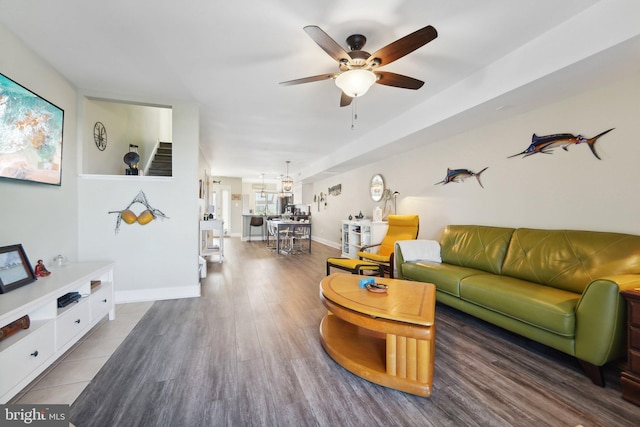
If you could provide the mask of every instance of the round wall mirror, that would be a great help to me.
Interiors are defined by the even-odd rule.
[[[371,199],[375,202],[381,201],[385,190],[385,186],[383,177],[379,174],[377,174],[372,177],[370,184],[370,191]]]

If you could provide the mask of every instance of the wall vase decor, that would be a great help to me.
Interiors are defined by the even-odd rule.
[[[124,210],[118,211],[110,211],[109,214],[117,213],[118,215],[115,230],[115,234],[118,234],[121,222],[123,221],[128,224],[132,224],[136,222],[141,225],[145,225],[157,218],[163,219],[168,218],[163,212],[150,206],[147,200],[146,196],[141,189],[133,200]],[[143,205],[146,209],[139,214],[136,215],[130,208],[137,203]]]
[[[482,188],[484,188],[480,180],[480,175],[489,168],[485,166],[485,168],[478,172],[473,172],[467,169],[452,169],[448,168],[447,173],[444,179],[434,184],[434,185],[443,184],[447,184],[451,182],[462,182],[467,178],[473,176],[475,177]]]
[[[523,158],[537,153],[552,154],[552,149],[560,147],[567,152],[570,145],[587,144],[594,156],[600,160],[600,158],[595,149],[595,144],[599,138],[615,129],[611,128],[591,138],[587,138],[581,135],[576,135],[568,133],[564,133],[542,136],[538,136],[534,133],[532,136],[532,142],[528,148],[521,152],[507,157],[509,158],[522,155]]]

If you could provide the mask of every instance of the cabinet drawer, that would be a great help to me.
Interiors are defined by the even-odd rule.
[[[631,301],[629,304],[629,316],[628,321],[630,325],[634,325],[635,326],[640,327],[640,302],[636,301]]]
[[[640,302],[633,302],[629,304],[629,325],[640,327]]]
[[[628,370],[636,374],[640,374],[640,352],[632,351],[634,350],[629,350],[628,355]]]
[[[3,395],[51,357],[55,352],[55,338],[54,321],[49,321],[7,349],[0,353],[0,366],[3,367],[2,372],[2,379],[0,382],[0,396]]]
[[[91,295],[91,323],[95,322],[103,317],[110,311],[113,306],[113,301],[112,284],[101,284],[101,288]]]
[[[622,372],[621,379],[622,397],[627,400],[637,405],[640,405],[640,379],[634,375],[626,372]]]
[[[640,327],[629,327],[629,334],[628,336],[629,340],[628,347],[640,351]]]
[[[88,298],[82,298],[78,303],[58,317],[56,324],[56,347],[58,350],[64,346],[74,337],[87,329],[90,325],[90,307]]]

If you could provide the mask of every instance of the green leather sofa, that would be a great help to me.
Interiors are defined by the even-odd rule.
[[[412,247],[410,260],[402,251],[403,242],[396,244],[396,268],[400,279],[435,283],[438,301],[506,329],[576,357],[587,374],[595,384],[603,386],[602,365],[626,355],[626,305],[619,291],[640,287],[640,236],[614,233],[565,230],[517,229],[471,225],[451,225],[446,227],[439,242],[441,262],[425,260],[416,255],[416,247]]]

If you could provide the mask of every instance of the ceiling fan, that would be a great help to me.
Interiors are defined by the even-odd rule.
[[[366,42],[366,37],[360,34],[354,34],[345,39],[351,51],[346,51],[318,26],[308,26],[304,27],[305,32],[328,54],[339,63],[339,72],[319,75],[282,82],[280,84],[287,86],[330,79],[335,79],[337,85],[342,91],[340,102],[341,107],[349,105],[354,98],[364,95],[371,86],[375,83],[401,88],[417,90],[424,85],[423,81],[410,77],[386,71],[381,71],[377,68],[385,66],[410,53],[428,43],[437,37],[437,32],[435,28],[429,25],[393,42],[371,54],[362,50]]]

